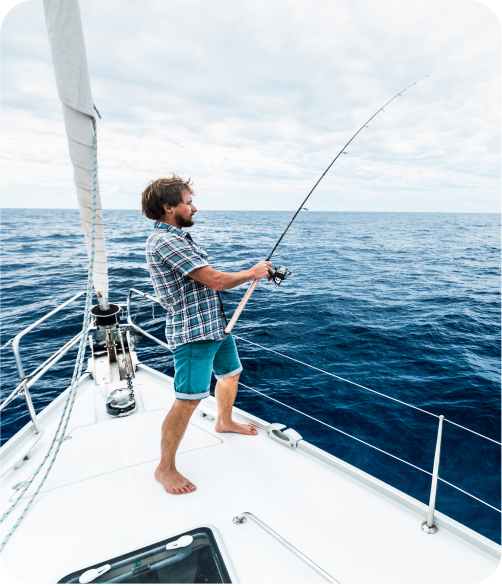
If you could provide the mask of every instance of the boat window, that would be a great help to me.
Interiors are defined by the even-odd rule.
[[[123,555],[83,568],[64,577],[58,583],[76,584],[81,583],[101,584],[154,583],[167,584],[232,583],[213,533],[209,528],[197,528]]]

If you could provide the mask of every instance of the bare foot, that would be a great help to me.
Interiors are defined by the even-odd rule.
[[[178,495],[187,494],[196,490],[196,486],[178,472],[176,469],[172,470],[161,470],[159,465],[154,474],[156,480],[162,484],[167,493]]]
[[[218,420],[215,426],[215,431],[221,433],[231,432],[236,433],[247,435],[257,435],[258,433],[256,429],[253,426],[245,424],[240,424],[234,421],[226,422],[222,422]]]

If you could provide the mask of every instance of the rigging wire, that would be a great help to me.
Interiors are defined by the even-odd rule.
[[[244,387],[273,401],[286,407],[302,415],[319,423],[353,439],[385,454],[393,458],[411,466],[432,477],[432,473],[429,472],[398,457],[356,437],[351,435],[312,416],[286,404],[257,390],[250,387],[239,381],[239,384]]]
[[[234,338],[242,340],[250,344],[296,362],[330,376],[381,396],[427,414],[436,418],[440,416],[429,412],[414,405],[405,402],[380,392],[374,390],[349,380],[296,359],[256,343],[243,338],[243,337],[237,335],[233,335]],[[443,420],[447,422],[499,445],[502,445],[501,443],[491,438],[449,420],[445,419]]]
[[[430,75],[426,75],[408,86],[397,94],[382,107],[366,122],[359,129],[344,146],[334,159],[315,184],[294,215],[286,228],[276,243],[266,260],[269,261],[285,235],[296,218],[307,201],[318,185],[342,153],[343,154],[348,154],[345,150],[349,145],[364,128],[366,128],[370,121],[383,111],[385,107],[407,90]]]

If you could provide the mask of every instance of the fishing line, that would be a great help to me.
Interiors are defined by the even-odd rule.
[[[269,261],[292,224],[318,185],[333,165],[342,154],[347,154],[346,149],[356,137],[380,112],[384,111],[385,107],[411,87],[419,82],[429,76],[427,75],[408,86],[397,94],[383,106],[364,124],[357,131],[344,146],[327,168],[321,176],[303,201],[286,228],[276,243],[266,260]],[[235,311],[230,321],[225,328],[224,332],[228,334],[231,332],[260,279],[254,279],[248,289]],[[292,272],[286,267],[282,265],[272,270],[274,271],[270,279],[278,286]]]
[[[426,75],[408,86],[397,94],[383,106],[366,122],[359,129],[344,146],[318,180],[300,206],[292,218],[285,230],[280,237],[266,260],[269,261],[285,235],[307,201],[321,181],[342,153],[343,154],[347,154],[345,150],[361,131],[366,128],[370,121],[377,116],[380,112],[384,111],[384,108],[403,93],[411,87],[430,75]]]

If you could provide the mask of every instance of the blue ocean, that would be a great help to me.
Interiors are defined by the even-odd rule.
[[[494,214],[349,213],[304,211],[300,215],[274,256],[275,264],[287,265],[293,272],[280,287],[263,282],[257,288],[235,328],[235,335],[455,422],[500,442],[500,215]],[[237,339],[244,371],[240,381],[295,410],[242,387],[236,405],[266,420],[291,426],[310,442],[428,504],[431,476],[382,452],[386,452],[431,473],[439,419]],[[2,210],[2,345],[23,329],[86,286],[87,257],[77,210]],[[214,269],[236,272],[266,258],[293,213],[289,212],[199,211],[190,234],[208,252]],[[500,509],[500,445],[444,422],[440,478]],[[124,304],[130,287],[153,294],[144,254],[144,243],[153,224],[136,211],[104,211],[112,302]],[[22,339],[21,352],[27,374],[81,329],[83,299]],[[438,484],[437,509],[500,544],[500,514],[444,482]],[[31,389],[36,410],[41,410],[69,385],[76,353],[75,349]],[[141,361],[173,376],[172,355],[144,337],[136,348]],[[2,412],[1,442],[5,442],[29,420],[23,398],[18,398]],[[156,336],[164,340],[162,307],[143,303],[136,322]],[[1,351],[3,399],[16,387],[18,377],[10,346]],[[221,293],[227,316],[231,315],[248,286]],[[300,414],[298,410],[380,449],[378,450]],[[139,306],[135,296],[133,310]]]

